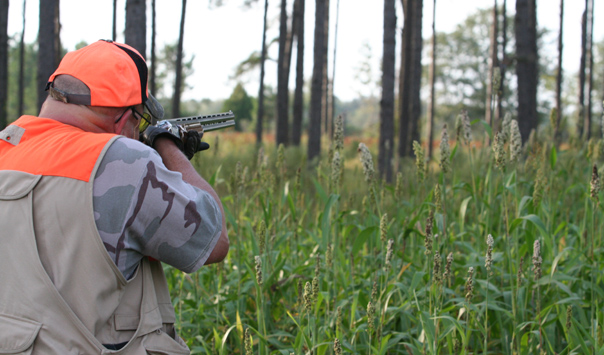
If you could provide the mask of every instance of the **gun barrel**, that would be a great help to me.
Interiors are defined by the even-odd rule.
[[[173,124],[179,125],[188,130],[204,131],[206,132],[230,127],[235,125],[235,116],[232,111],[227,111],[229,112],[206,115],[176,118],[166,120]]]

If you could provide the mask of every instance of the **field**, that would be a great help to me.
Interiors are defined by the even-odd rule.
[[[603,148],[600,138],[554,147],[548,128],[519,146],[515,122],[509,120],[503,133],[491,138],[481,122],[465,120],[442,136],[432,159],[424,163],[425,146],[415,145],[417,160],[401,160],[391,184],[382,181],[377,174],[377,142],[336,136],[333,143],[323,140],[324,154],[318,162],[308,163],[303,148],[274,146],[268,143],[258,150],[252,135],[223,132],[206,134],[212,148],[195,156],[194,163],[220,194],[226,211],[231,247],[227,260],[190,275],[166,267],[180,333],[194,353],[211,354],[536,354],[604,354],[603,332],[602,215],[597,171]]]

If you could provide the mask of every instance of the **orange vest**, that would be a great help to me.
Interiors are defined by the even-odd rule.
[[[118,136],[111,134],[94,134],[50,119],[24,116],[0,132],[0,266],[0,353],[48,354],[144,354],[156,352],[164,354],[190,354],[184,342],[173,333],[175,317],[161,263],[144,258],[132,279],[126,280],[108,254],[97,231],[93,210],[92,192],[94,176],[107,149]],[[109,350],[102,344],[115,344],[126,343],[120,350]]]

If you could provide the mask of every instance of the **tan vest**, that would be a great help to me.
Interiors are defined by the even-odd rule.
[[[98,234],[93,213],[92,194],[93,177],[107,148],[117,136],[90,134],[55,121],[25,116],[0,133],[0,354],[190,354],[189,350],[180,337],[173,334],[175,317],[161,263],[144,258],[133,278],[127,281],[110,258]],[[126,343],[120,350],[108,350],[102,344]],[[24,155],[29,157],[25,163],[19,163]],[[35,156],[30,154],[46,147]]]

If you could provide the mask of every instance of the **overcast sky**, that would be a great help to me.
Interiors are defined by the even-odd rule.
[[[194,87],[184,94],[184,99],[220,99],[229,97],[236,83],[229,79],[238,63],[246,59],[252,52],[260,50],[262,37],[263,0],[250,8],[239,7],[243,0],[226,0],[223,7],[209,9],[207,0],[188,0],[187,9],[184,48],[187,55],[195,55],[194,67],[195,73],[188,83]],[[365,43],[371,48],[372,66],[375,78],[379,78],[383,28],[383,0],[340,0],[336,55],[335,95],[344,100],[354,99],[360,93],[368,94],[367,89],[355,81],[355,73],[364,57],[362,49]],[[85,1],[79,0],[60,0],[62,29],[61,36],[63,46],[72,51],[81,40],[89,43],[112,36],[112,0]],[[565,7],[563,64],[567,73],[577,72],[579,65],[581,17],[583,6],[581,1],[565,1]],[[491,7],[494,0],[437,0],[437,31],[450,31],[470,14],[481,8]],[[157,0],[158,47],[177,41],[180,22],[181,2],[174,0]],[[558,33],[559,0],[537,0],[538,14],[538,24]],[[312,44],[314,29],[314,1],[306,0],[305,77],[310,79],[312,71]],[[37,36],[39,2],[29,0],[26,9],[26,42],[33,42]],[[9,34],[18,37],[22,29],[22,1],[11,1],[9,11]],[[269,0],[269,17],[270,25],[268,39],[277,38],[280,1]],[[338,6],[338,0],[331,0],[331,30],[329,70],[333,70],[333,43]],[[433,1],[424,0],[424,38],[431,37],[432,11]],[[123,42],[125,0],[118,0],[118,41]],[[258,72],[246,79],[246,87],[251,95],[257,95]],[[270,85],[276,86],[276,65],[272,62],[267,65],[266,81]],[[601,18],[594,26],[594,41],[604,40],[604,22]],[[544,49],[556,52],[556,36],[551,36]],[[402,11],[397,0],[398,28],[402,27]],[[514,13],[515,0],[507,0],[508,13]],[[596,3],[596,20],[604,14],[598,7],[604,4]],[[276,59],[277,43],[272,46],[270,55]],[[294,86],[295,75],[291,75],[290,88]],[[399,35],[396,46],[400,46]]]

